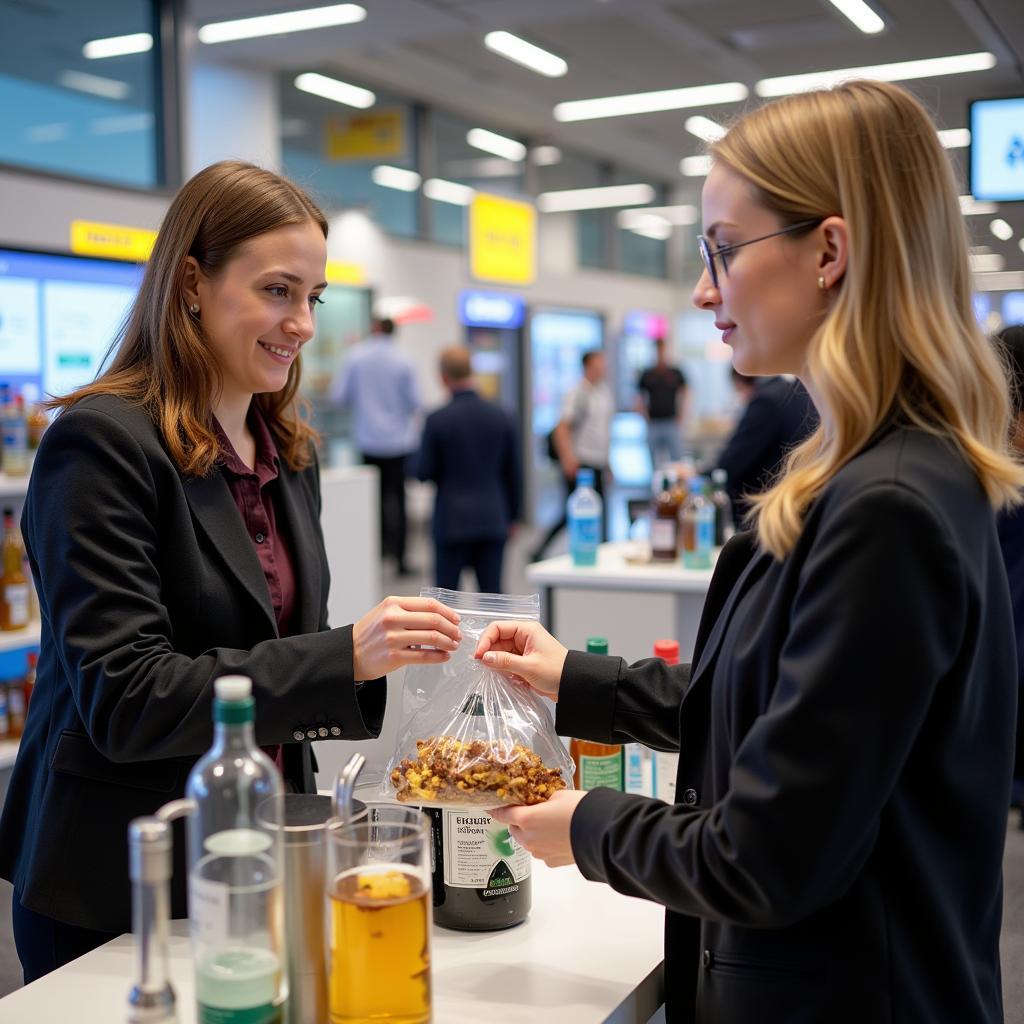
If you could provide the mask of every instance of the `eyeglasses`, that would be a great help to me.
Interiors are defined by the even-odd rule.
[[[743,242],[724,246],[717,249],[711,249],[708,240],[702,235],[698,236],[698,246],[701,257],[713,285],[717,289],[719,285],[718,271],[716,260],[721,259],[723,270],[728,273],[726,257],[736,250],[755,243],[761,241],[799,230],[814,227],[823,222],[824,218],[817,218],[796,223],[778,231]]]

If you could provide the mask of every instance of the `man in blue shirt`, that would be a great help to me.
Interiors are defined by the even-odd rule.
[[[379,470],[382,555],[394,558],[399,576],[410,572],[405,560],[407,524],[405,498],[406,459],[416,448],[416,417],[422,406],[413,363],[394,343],[395,322],[388,318],[375,319],[370,336],[353,347],[346,361],[331,385],[330,398],[336,405],[353,409],[355,424],[355,439],[364,464],[376,466]]]

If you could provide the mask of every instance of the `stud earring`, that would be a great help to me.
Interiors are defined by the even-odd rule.
[[[200,311],[200,306],[196,303],[190,304],[189,310],[193,315],[197,315]],[[819,279],[820,282],[824,279]]]
[[[820,289],[824,290],[826,286],[825,276],[821,275],[817,279],[817,284]]]

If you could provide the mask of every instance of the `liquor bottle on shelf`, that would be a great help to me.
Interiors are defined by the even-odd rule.
[[[661,490],[655,500],[651,529],[651,559],[662,561],[675,561],[678,556],[679,530],[679,512],[681,496],[675,484],[675,474],[668,471],[663,474]]]
[[[574,566],[595,566],[597,559],[597,550],[601,537],[602,500],[594,488],[594,470],[587,468],[580,468],[577,473],[576,488],[569,497],[567,503],[567,517],[570,552]]]
[[[24,688],[24,680],[20,678],[13,678],[7,682],[7,700],[9,725],[8,738],[13,739],[21,739],[24,729],[26,710],[26,704]]]
[[[25,628],[29,622],[29,586],[22,568],[24,549],[19,530],[15,524],[13,510],[9,507],[3,509],[3,525],[4,529],[2,545],[3,564],[0,576],[0,630],[11,631]]]
[[[678,753],[655,751],[653,755],[653,796],[670,804],[675,802],[676,777],[678,765]],[[679,643],[674,640],[656,640],[654,644],[653,653],[655,658],[660,658],[668,665],[679,665]]]
[[[0,683],[0,741],[9,739],[10,723],[8,709],[8,691],[5,684]]]
[[[574,784],[577,789],[586,790],[603,787],[620,791],[624,790],[624,754],[622,745],[601,743],[573,738],[570,743],[570,754],[576,766]],[[587,653],[608,655],[608,641],[602,637],[593,637],[586,640]]]
[[[254,742],[254,705],[251,680],[243,676],[224,676],[215,681],[213,747],[191,769],[185,793],[197,806],[188,819],[189,906],[199,1024],[280,1024],[287,995],[287,967],[284,931],[283,783],[275,765]]]
[[[704,494],[705,482],[704,477],[694,477],[689,482],[689,494],[680,512],[682,557],[684,567],[692,569],[706,569],[711,567],[714,538],[714,509],[710,501]]]
[[[728,477],[727,471],[722,468],[716,468],[711,473],[712,489],[710,498],[715,514],[715,530],[714,545],[721,548],[734,535],[735,529],[732,505],[726,489]]]
[[[4,406],[2,426],[2,441],[3,453],[2,462],[3,472],[9,476],[24,476],[28,474],[29,466],[28,434],[23,395],[18,394]]]

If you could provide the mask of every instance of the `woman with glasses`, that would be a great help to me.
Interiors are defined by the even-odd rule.
[[[569,652],[536,624],[497,624],[482,637],[477,656],[558,701],[557,731],[604,742],[637,741],[680,753],[675,805],[612,790],[557,794],[545,805],[495,811],[521,843],[552,865],[576,862],[585,876],[665,906],[667,1020],[719,1023],[1002,1021],[1000,970],[1001,867],[1012,769],[1016,678],[1013,622],[994,511],[1019,503],[1024,472],[1007,452],[1008,394],[1000,364],[973,319],[966,237],[949,162],[923,106],[899,86],[863,81],[780,100],[744,116],[711,150],[714,162],[703,191],[705,269],[693,294],[697,307],[713,311],[736,368],[747,375],[794,374],[804,383],[820,415],[820,426],[789,458],[773,487],[755,498],[747,529],[721,551],[690,665],[674,667]]]

